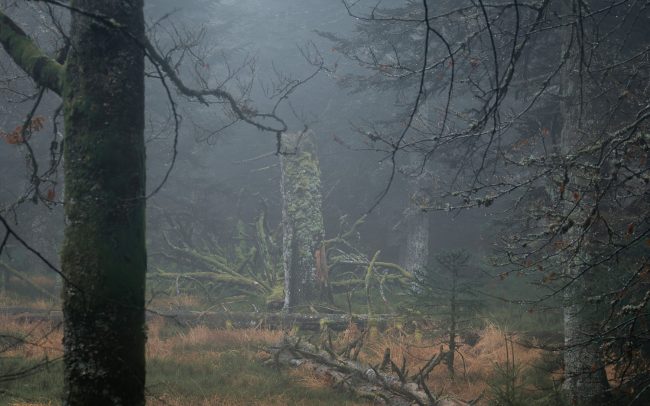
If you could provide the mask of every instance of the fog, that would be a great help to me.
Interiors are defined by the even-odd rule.
[[[363,404],[466,404],[642,404],[647,400],[648,324],[649,81],[647,5],[623,1],[482,2],[277,0],[126,1],[31,2],[3,0],[0,25],[0,217],[0,403],[41,402],[116,404]],[[113,393],[111,401],[88,393]]]

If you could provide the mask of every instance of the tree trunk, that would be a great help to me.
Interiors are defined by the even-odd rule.
[[[8,271],[1,267],[0,268],[0,297],[5,297],[7,292],[7,287],[8,277],[7,275]]]
[[[565,294],[564,315],[564,324],[565,346],[564,352],[565,376],[564,388],[571,403],[577,405],[608,405],[609,386],[605,372],[601,349],[599,343],[597,316],[592,308],[597,306],[587,303],[587,296],[591,294],[588,281],[582,276],[568,288]],[[568,272],[569,276],[574,276],[572,268]]]
[[[452,285],[450,303],[450,316],[449,339],[448,343],[449,349],[449,353],[447,363],[449,373],[452,380],[454,379],[455,373],[454,366],[456,347],[457,325],[457,314],[458,310],[457,295],[458,269],[453,269],[452,278]]]
[[[101,20],[73,11],[70,36],[72,42],[65,68],[63,91],[65,118],[64,170],[65,182],[65,235],[62,253],[62,269],[67,278],[63,288],[65,405],[144,405],[145,333],[144,302],[146,261],[145,238],[145,197],[144,100],[144,54],[141,42],[144,37],[143,0],[79,0],[70,2],[72,7],[100,16]]]
[[[587,198],[579,204],[570,200],[572,196],[580,196],[582,192],[580,186],[582,180],[577,168],[569,167],[565,176],[563,191],[559,196],[559,200],[567,216],[566,222],[572,221],[575,225],[569,229],[564,238],[569,247],[564,254],[564,276],[570,284],[564,291],[564,324],[565,346],[564,352],[565,376],[564,389],[571,403],[575,405],[606,405],[609,387],[604,368],[604,364],[599,343],[598,309],[596,304],[588,303],[588,298],[596,294],[597,288],[595,281],[594,268],[584,271],[590,255],[589,230],[583,231],[579,225],[584,223],[588,215]],[[596,114],[589,106],[581,106],[580,92],[587,92],[591,89],[579,89],[580,52],[575,37],[577,28],[569,23],[565,29],[563,57],[567,58],[561,77],[563,127],[561,132],[560,147],[562,155],[567,157],[578,147],[589,141],[583,139],[585,119],[580,114]],[[574,0],[564,0],[562,13],[567,16],[577,15],[573,9]],[[581,244],[575,245],[578,238],[582,238]]]
[[[406,222],[407,228],[406,245],[404,263],[404,268],[410,273],[419,272],[427,266],[429,253],[429,230],[428,217],[427,213],[418,210],[414,208],[412,213],[408,214],[408,218]]]
[[[319,163],[312,134],[308,132],[293,134],[282,134],[281,179],[281,190],[283,205],[282,217],[283,237],[283,253],[285,297],[284,310],[292,313],[298,307],[322,298],[327,288],[327,268],[325,259],[319,260],[323,253],[322,245],[324,234],[321,187]]]
[[[422,271],[428,266],[430,230],[429,227],[429,214],[421,209],[423,202],[427,200],[426,188],[431,180],[429,173],[425,172],[410,179],[409,184],[409,199],[405,222],[406,228],[406,241],[403,262],[405,270],[411,274],[415,274]],[[411,166],[415,167],[415,163]]]

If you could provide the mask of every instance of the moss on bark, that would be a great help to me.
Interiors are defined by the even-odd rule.
[[[145,198],[144,99],[144,52],[133,38],[144,38],[143,0],[116,1],[78,0],[71,3],[73,7],[107,16],[128,30],[128,34],[77,13],[72,14],[71,33],[72,44],[63,81],[63,93],[65,113],[65,134],[64,155],[66,227],[61,266],[68,279],[64,286],[65,405],[144,405],[145,354],[144,298],[146,263],[145,236]]]
[[[294,311],[297,307],[320,299],[322,286],[316,275],[315,253],[320,247],[324,238],[324,231],[322,211],[322,199],[319,163],[311,133],[306,132],[297,134],[283,134],[282,141],[284,152],[281,158],[281,167],[282,177],[281,186],[283,202],[283,256],[285,275],[285,310]]]
[[[144,53],[141,45],[144,35],[143,0],[73,0],[70,4],[73,9],[86,10],[114,21],[116,26],[108,27],[98,20],[76,12],[72,14],[70,38],[72,42],[71,52],[65,67],[49,57],[7,16],[0,11],[0,42],[13,61],[39,84],[63,96],[65,111],[65,136],[64,153],[66,229],[61,265],[66,278],[63,291],[65,388],[64,405],[144,405],[145,353],[144,296],[146,267],[145,226],[144,73]]]
[[[23,70],[40,86],[46,87],[58,94],[61,94],[63,71],[63,66],[45,54],[21,28],[16,25],[10,18],[0,11],[0,42],[15,63]]]

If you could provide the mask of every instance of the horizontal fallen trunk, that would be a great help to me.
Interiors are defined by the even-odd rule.
[[[285,337],[281,343],[268,349],[273,357],[266,362],[271,364],[307,368],[317,375],[333,383],[334,387],[342,387],[359,397],[368,398],[380,404],[403,406],[415,404],[425,406],[469,406],[471,403],[449,398],[434,396],[424,382],[431,369],[444,358],[444,353],[440,353],[433,357],[418,374],[411,377],[405,377],[405,367],[400,368],[389,358],[384,360],[381,367],[364,365],[356,360],[357,351],[351,356],[349,351],[338,354],[324,343],[321,350],[315,345],[295,337]],[[388,365],[395,374],[381,372]]]
[[[28,278],[23,273],[12,267],[4,262],[0,261],[0,267],[10,274],[24,283],[36,291],[47,297],[51,299],[55,299],[56,295],[33,282]]]
[[[148,318],[161,317],[182,325],[203,325],[213,328],[247,328],[260,327],[272,329],[290,329],[296,327],[300,330],[307,331],[319,331],[325,328],[335,331],[342,331],[348,328],[351,322],[361,329],[372,326],[382,330],[399,321],[403,321],[403,317],[392,315],[375,315],[370,318],[364,315],[330,314],[292,314],[279,312],[273,313],[243,312],[203,312],[195,311],[173,312],[159,312],[150,309],[147,314]],[[27,308],[14,307],[10,308],[0,308],[0,316],[8,316],[23,321],[49,321],[58,322],[62,320],[62,315],[59,310],[39,311]]]

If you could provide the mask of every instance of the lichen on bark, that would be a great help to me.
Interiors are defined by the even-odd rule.
[[[433,181],[431,174],[427,171],[411,176],[408,183],[409,189],[409,201],[405,214],[404,225],[406,236],[402,263],[407,272],[414,274],[424,271],[428,264],[429,258],[430,232],[429,213],[421,208],[428,205],[428,195],[427,190]],[[414,168],[418,166],[417,160],[412,159],[410,167]]]
[[[595,231],[591,228],[576,227],[569,228],[563,237],[569,248],[560,252],[564,277],[567,282],[563,289],[564,337],[564,379],[563,388],[570,404],[584,406],[610,405],[610,389],[606,374],[602,349],[600,343],[602,336],[599,328],[604,314],[597,303],[590,303],[589,298],[597,295],[600,290],[596,274],[603,269],[599,266],[591,266],[592,258],[599,255],[597,244],[591,243]],[[579,48],[574,45],[574,24],[567,24],[563,33],[562,53],[565,60],[560,76],[562,127],[559,147],[561,155],[567,158],[591,141],[586,137],[578,136],[583,134],[595,133],[592,120],[584,120],[583,115],[598,116],[594,105],[584,105],[580,99],[585,95],[599,94],[599,90],[584,85],[581,78],[581,57]],[[593,203],[588,196],[584,196],[577,202],[563,198],[563,194],[582,193],[585,187],[584,169],[570,165],[566,168],[567,190],[560,193],[554,192],[560,203],[558,207],[565,216],[566,222],[570,221],[576,224],[585,224],[591,210],[589,206]],[[567,0],[560,4],[565,15],[571,15],[574,4]]]
[[[312,132],[306,131],[301,133],[284,133],[282,137],[281,172],[281,189],[283,204],[282,226],[283,230],[283,254],[285,297],[284,310],[295,311],[297,307],[311,303],[321,298],[323,283],[317,276],[315,256],[320,249],[324,238],[320,169]]]

